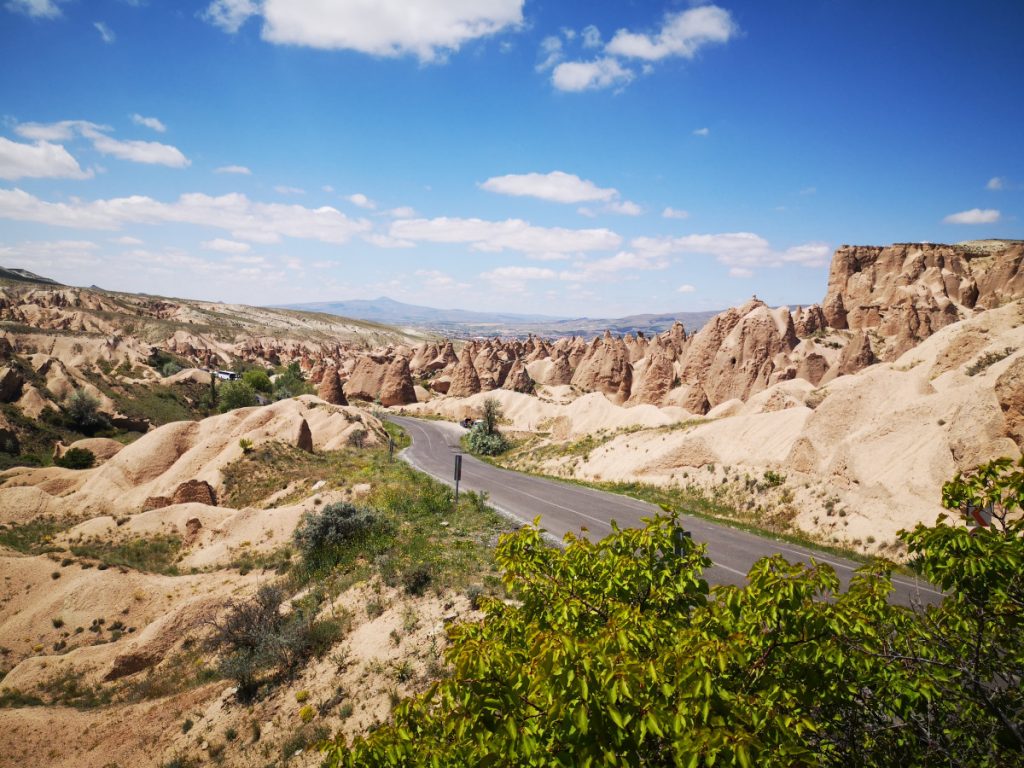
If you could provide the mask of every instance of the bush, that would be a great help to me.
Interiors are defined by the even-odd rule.
[[[383,524],[374,510],[359,507],[347,502],[337,502],[305,514],[293,535],[308,571],[318,571],[331,567],[341,560],[345,552],[352,543],[361,539]]]
[[[94,466],[95,458],[93,452],[87,449],[72,447],[63,454],[63,455],[54,461],[56,465],[64,468],[77,470],[90,468]]]
[[[487,432],[486,423],[481,423],[473,426],[466,438],[468,447],[473,453],[486,456],[493,456],[498,455],[508,450],[510,444],[500,432]]]
[[[245,371],[242,375],[241,380],[256,392],[270,393],[273,388],[272,384],[266,371],[257,368]]]
[[[164,377],[168,377],[174,375],[182,370],[181,366],[177,363],[173,361],[169,361],[161,367],[161,373]]]
[[[78,389],[70,394],[65,403],[65,414],[68,424],[84,434],[91,434],[109,426],[107,419],[99,410],[100,404],[96,398],[84,390]]]
[[[255,406],[257,403],[255,391],[245,381],[227,381],[218,388],[219,409],[222,414],[238,408]]]

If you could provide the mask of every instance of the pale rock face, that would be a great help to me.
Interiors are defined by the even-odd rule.
[[[387,364],[385,360],[371,356],[366,356],[358,360],[345,386],[346,397],[374,401],[380,394],[387,371]]]
[[[468,397],[481,391],[480,379],[474,366],[472,359],[473,351],[470,345],[463,350],[462,356],[451,375],[451,382],[447,391],[448,395],[454,397]]]
[[[606,332],[604,337],[596,337],[588,348],[586,353],[574,372],[571,383],[574,387],[589,392],[600,392],[617,404],[623,404],[629,397],[632,386],[632,369],[627,348],[621,339],[613,339],[610,333]]]
[[[661,353],[652,353],[637,380],[630,401],[634,404],[644,403],[654,405],[661,405],[669,391],[673,388],[675,376],[675,369],[671,360],[665,355]]]
[[[879,361],[873,350],[869,335],[862,331],[854,336],[842,351],[839,358],[819,382],[823,384],[833,380],[837,377],[856,373]]]
[[[348,405],[338,371],[336,367],[330,366],[322,374],[318,391],[318,396],[326,402],[336,405]]]
[[[997,379],[995,385],[995,394],[1005,418],[1005,435],[1013,440],[1018,445],[1024,445],[1024,356],[1019,356],[1010,365]]]
[[[567,385],[571,383],[573,371],[567,352],[557,352],[554,355],[552,364],[548,370],[545,379],[543,383],[549,386],[556,386]]]
[[[517,359],[508,374],[502,386],[503,389],[509,390],[522,393],[532,393],[535,388],[535,384],[522,361]]]
[[[1024,294],[1024,244],[1019,242],[978,241],[956,245],[926,244],[896,244],[884,247],[842,246],[834,253],[823,311],[829,326],[838,329],[862,330],[873,329],[891,341],[883,352],[884,359],[892,360],[945,326],[971,315],[975,309],[993,308]]]
[[[415,403],[417,399],[408,361],[405,356],[398,356],[388,367],[382,386],[380,397],[381,405],[385,407]]]

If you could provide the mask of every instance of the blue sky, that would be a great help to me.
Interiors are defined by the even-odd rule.
[[[724,308],[755,294],[773,304],[803,304],[824,296],[830,252],[839,245],[1023,236],[1024,196],[1024,2],[797,0],[729,2],[539,2],[516,0],[182,0],[0,0],[0,265],[24,267],[70,283],[130,291],[258,304],[387,296],[425,305],[593,316]]]

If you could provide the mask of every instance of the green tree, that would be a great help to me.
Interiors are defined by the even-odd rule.
[[[669,517],[658,517],[639,530],[618,530],[597,544],[568,535],[564,550],[549,548],[537,526],[503,537],[495,554],[513,603],[485,599],[483,621],[452,628],[448,655],[454,674],[396,709],[393,723],[349,745],[336,743],[327,748],[328,765],[418,765],[659,766],[663,765],[1024,766],[1021,621],[1024,616],[1024,531],[1019,521],[1024,475],[1008,462],[998,462],[952,480],[943,492],[946,505],[959,510],[965,499],[999,499],[1005,524],[975,533],[947,521],[901,534],[919,572],[948,593],[937,605],[902,607],[888,603],[892,582],[885,563],[866,565],[842,592],[835,573],[826,563],[792,564],[777,556],[757,561],[743,585],[709,588],[701,573],[710,562]]]
[[[255,391],[245,381],[237,380],[224,382],[218,389],[219,410],[223,413],[239,408],[254,406],[257,404]]]
[[[106,416],[100,412],[100,403],[98,399],[83,389],[76,389],[70,394],[65,402],[65,415],[70,426],[83,433],[91,435],[109,425]]]
[[[252,388],[255,392],[270,393],[273,387],[268,375],[265,370],[257,368],[246,370],[242,375],[241,380]]]
[[[486,434],[494,434],[498,432],[498,426],[504,415],[500,402],[495,397],[488,397],[483,401],[482,410],[482,425]]]

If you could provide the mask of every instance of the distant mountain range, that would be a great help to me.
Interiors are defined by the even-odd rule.
[[[457,309],[441,309],[404,303],[385,297],[370,300],[356,300],[283,305],[282,308],[320,312],[399,326],[411,326],[447,335],[460,337],[483,336],[525,336],[529,334],[544,336],[591,335],[609,330],[617,334],[644,332],[647,336],[668,330],[678,319],[690,333],[703,326],[718,311],[635,315],[619,318],[570,318],[535,314],[495,313],[480,312]]]

